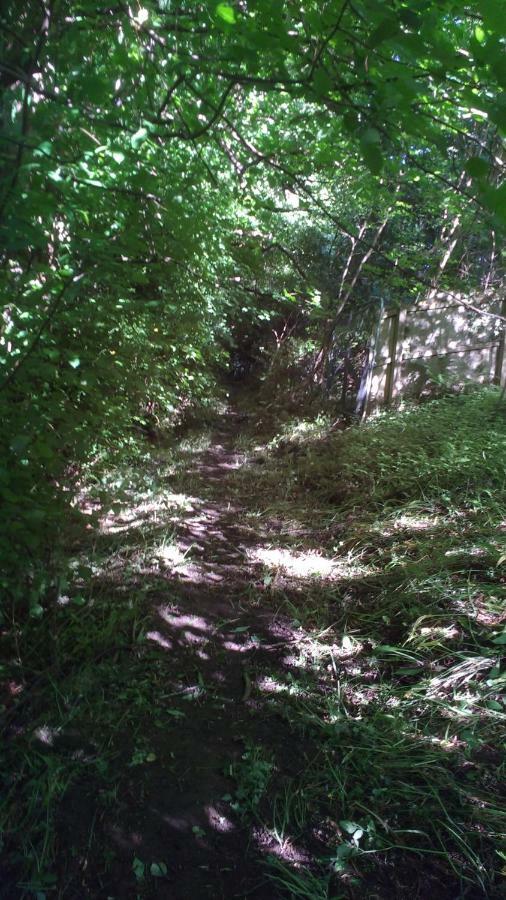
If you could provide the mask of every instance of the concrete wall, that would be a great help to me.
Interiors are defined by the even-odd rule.
[[[405,309],[384,311],[371,350],[371,363],[364,392],[365,396],[364,411],[367,413],[380,406],[387,406],[402,399],[416,399],[431,394],[438,378],[447,383],[463,384],[467,382],[504,384],[506,379],[505,333],[504,322],[486,313],[492,311],[506,316],[506,302],[495,299],[440,293],[435,294],[429,299]],[[484,310],[481,314],[462,304],[461,299]]]

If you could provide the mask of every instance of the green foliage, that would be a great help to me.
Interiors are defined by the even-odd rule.
[[[248,336],[299,328],[315,353],[329,353],[344,314],[349,328],[359,328],[379,303],[412,300],[435,283],[442,289],[497,288],[501,279],[500,240],[506,218],[502,139],[506,126],[503,9],[499,0],[471,0],[464,9],[452,0],[330,2],[297,4],[206,0],[110,7],[81,0],[50,3],[4,3],[0,15],[0,288],[2,299],[0,334],[0,580],[2,621],[18,665],[28,666],[42,635],[58,659],[85,660],[82,678],[94,678],[90,631],[80,629],[84,591],[75,592],[69,611],[58,603],[71,583],[66,558],[84,528],[76,513],[80,491],[91,470],[99,483],[113,457],[141,458],[135,431],[158,432],[212,401],[228,347]],[[336,443],[347,502],[356,505],[365,489],[376,504],[395,499],[432,498],[445,509],[457,503],[487,508],[491,492],[503,487],[499,449],[504,433],[490,401],[463,397],[352,430]],[[27,796],[41,796],[50,809],[73,775],[73,767],[32,754],[20,779]],[[250,748],[239,776],[244,803],[256,808],[267,787],[272,765]],[[327,499],[337,494],[335,463],[313,458],[300,465],[300,479]],[[27,890],[43,892],[53,885],[50,821]],[[119,623],[100,603],[89,615],[106,648]],[[141,875],[164,876],[164,862],[137,862]],[[4,813],[23,832],[10,785]],[[75,697],[92,697],[74,672]],[[447,258],[448,235],[454,222],[456,239]],[[107,724],[105,700],[95,720]],[[101,775],[102,751],[93,764]],[[292,472],[286,491],[298,485]],[[483,417],[491,424],[484,438]]]
[[[241,759],[232,769],[232,774],[237,783],[237,787],[235,792],[236,800],[232,807],[237,811],[242,812],[255,812],[266,792],[274,770],[274,762],[266,756],[262,746],[248,746],[242,755]]]
[[[232,470],[227,485],[235,504],[244,499],[249,541],[294,557],[317,551],[334,572],[280,576],[241,564],[245,581],[231,584],[249,624],[227,615],[205,647],[212,657],[208,671],[227,674],[238,712],[224,775],[235,783],[219,800],[242,835],[250,828],[276,858],[264,858],[272,889],[302,898],[335,898],[348,892],[402,898],[412,889],[499,897],[506,816],[497,800],[504,777],[504,632],[502,589],[504,553],[499,525],[504,519],[504,420],[497,390],[446,399],[382,417],[337,436],[325,419],[301,422],[262,447],[262,465],[257,465],[259,435],[242,435],[242,466]],[[83,893],[96,893],[96,872],[106,880],[119,864],[133,890],[157,891],[156,879],[174,876],[173,859],[144,843],[125,860],[95,821],[125,821],[125,798],[138,785],[131,808],[137,818],[144,789],[158,791],[159,777],[174,783],[188,768],[188,729],[223,712],[226,685],[196,671],[190,648],[187,680],[171,653],[151,639],[153,604],[179,602],[162,562],[177,522],[186,528],[189,510],[219,509],[219,494],[197,492],[194,467],[210,447],[207,433],[201,442],[189,438],[170,453],[166,446],[142,457],[126,450],[113,468],[97,464],[89,475],[84,497],[90,506],[100,503],[103,515],[115,507],[114,531],[89,534],[89,544],[76,547],[59,600],[48,613],[23,624],[23,668],[16,655],[16,631],[7,635],[13,650],[4,674],[16,692],[5,711],[6,724],[14,726],[0,752],[5,784],[0,810],[8,881],[22,891],[49,891],[62,881]],[[242,697],[237,652],[229,650],[228,666],[220,651],[225,634],[253,638],[253,612],[266,621],[258,602],[275,611],[284,628],[293,620],[291,637],[258,630]],[[496,451],[490,466],[483,464],[474,478],[445,447],[458,437],[463,457]],[[220,839],[211,826],[194,825],[191,817],[187,834],[190,844]],[[405,453],[425,466],[423,482],[402,466]],[[78,806],[84,833],[67,828],[65,814]],[[175,478],[180,477],[192,495],[173,494]],[[224,765],[223,743],[216,740],[216,766]],[[86,852],[89,865],[83,872],[80,852]],[[62,859],[62,842],[73,849]],[[329,493],[342,489],[342,502]],[[160,824],[155,804],[155,836]]]
[[[506,425],[497,390],[481,390],[382,415],[335,436],[330,428],[285,428],[271,444],[271,455],[256,480],[256,494],[275,517],[288,516],[296,523],[278,542],[292,553],[308,551],[300,535],[314,534],[320,551],[333,563],[335,573],[312,587],[309,580],[282,578],[277,596],[274,578],[269,588],[305,633],[289,660],[300,687],[294,692],[290,678],[273,671],[281,693],[270,704],[303,740],[312,737],[320,750],[296,774],[279,783],[273,801],[261,809],[264,828],[282,847],[305,848],[307,833],[319,834],[328,848],[316,865],[292,865],[290,858],[270,859],[268,871],[275,885],[301,898],[344,896],[351,878],[358,896],[403,896],[418,883],[452,895],[457,890],[499,898],[504,847],[504,814],[495,792],[504,774],[504,664],[503,589],[504,542],[500,530],[505,515]]]
[[[506,485],[506,424],[497,389],[490,389],[432,401],[394,413],[385,413],[367,422],[363,428],[353,428],[341,436],[338,446],[345,478],[356,496],[369,495],[374,502],[383,503],[398,499],[415,500],[422,498],[435,501],[447,506],[468,502],[472,506],[503,496]]]
[[[454,2],[429,0],[413,8],[364,0],[359,5],[333,0],[322,10],[314,1],[302,7],[254,3],[185,2],[177,8],[147,0],[143,7],[115,10],[65,2],[47,11],[35,0],[22,7],[10,2],[2,10],[0,227],[3,249],[0,286],[4,300],[0,352],[2,421],[0,489],[6,513],[3,519],[2,587],[24,614],[55,582],[58,566],[51,563],[80,469],[98,453],[123,441],[130,425],[148,406],[161,421],[209,396],[232,322],[248,326],[286,313],[286,297],[309,322],[322,316],[318,296],[332,321],[349,301],[377,302],[379,291],[386,301],[415,293],[439,272],[433,230],[456,216],[463,234],[459,256],[438,275],[446,285],[483,283],[491,233],[504,221],[504,188],[498,163],[505,113],[500,91],[504,74],[500,3],[475,1],[457,15]],[[372,259],[364,259],[384,216],[390,222]],[[349,242],[358,235],[361,241],[348,260]],[[336,283],[344,275],[336,301]]]

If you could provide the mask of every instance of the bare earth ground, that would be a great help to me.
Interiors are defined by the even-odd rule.
[[[112,847],[107,872],[98,872],[91,858],[82,876],[86,891],[116,898],[150,896],[173,898],[270,898],[281,895],[266,878],[258,861],[268,853],[282,854],[285,859],[304,860],[306,854],[286,841],[282,846],[258,824],[245,821],[237,797],[237,768],[245,757],[246,782],[261,747],[261,758],[274,761],[276,787],[281,789],[284,776],[294,778],[319,749],[293,732],[271,695],[278,673],[289,674],[295,664],[289,649],[303,634],[276,606],[261,564],[249,552],[279,532],[283,524],[279,519],[252,524],[246,507],[255,493],[255,466],[246,471],[245,481],[235,479],[244,455],[234,450],[234,441],[246,417],[231,409],[213,436],[212,446],[193,456],[192,465],[170,487],[184,496],[183,507],[167,521],[158,519],[156,527],[160,534],[170,529],[170,543],[161,561],[162,574],[150,572],[134,579],[146,594],[151,622],[146,637],[155,649],[153,677],[160,688],[158,706],[142,720],[136,733],[125,734],[124,774],[115,806],[93,822],[101,841]],[[65,805],[59,830],[62,843],[76,844],[76,817],[85,835],[96,812],[94,787],[77,783]],[[138,520],[112,516],[107,534],[128,543],[135,536]],[[136,877],[132,860],[145,865],[145,877]],[[163,865],[156,878],[148,877],[152,863]],[[69,896],[82,896],[78,889],[70,889]],[[257,779],[262,783],[262,761]]]
[[[256,898],[260,900],[387,900],[481,900],[504,897],[499,879],[490,890],[481,875],[482,860],[493,869],[495,847],[484,828],[498,835],[503,826],[503,758],[495,729],[486,727],[475,737],[471,724],[499,715],[493,668],[502,613],[487,552],[476,557],[477,524],[406,506],[393,524],[384,512],[379,532],[362,508],[340,505],[339,463],[330,444],[311,470],[311,445],[271,443],[270,408],[242,388],[210,430],[203,425],[171,447],[161,445],[105,474],[81,497],[83,511],[93,513],[84,542],[81,529],[70,562],[74,575],[51,612],[34,625],[33,653],[27,635],[24,659],[32,680],[11,681],[16,701],[7,700],[7,821],[2,900],[108,898],[115,900]],[[456,710],[461,683],[477,691],[469,712]],[[323,509],[317,507],[322,464],[328,468]],[[425,699],[440,681],[437,708]],[[466,621],[469,604],[469,638],[454,625]],[[420,640],[418,654],[410,650],[413,634]],[[16,791],[21,791],[23,810],[16,810]],[[428,638],[419,629],[435,621]],[[440,623],[449,622],[442,644]]]

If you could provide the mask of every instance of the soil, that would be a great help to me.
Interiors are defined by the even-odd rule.
[[[357,664],[355,657],[340,656],[339,669],[319,638],[332,631],[330,648],[341,647],[349,609],[367,607],[371,598],[371,575],[347,582],[347,568],[333,581],[328,569],[336,543],[353,531],[353,514],[317,510],[295,448],[288,447],[277,469],[275,455],[264,446],[276,429],[269,426],[269,407],[243,391],[235,391],[228,410],[214,426],[210,443],[204,444],[205,429],[178,451],[178,465],[171,469],[169,449],[159,444],[143,462],[139,489],[132,489],[132,501],[107,513],[107,499],[98,529],[90,526],[82,557],[99,560],[88,603],[74,612],[63,607],[53,634],[46,624],[46,642],[59,651],[15,704],[7,705],[14,754],[18,735],[29,749],[19,753],[31,803],[50,795],[52,809],[26,810],[27,834],[46,847],[41,865],[34,852],[23,861],[18,848],[32,845],[7,834],[5,846],[9,867],[0,890],[1,900],[79,900],[97,897],[106,900],[243,900],[291,900],[295,897],[357,900],[365,898],[476,900],[503,894],[487,893],[455,876],[461,861],[455,854],[450,868],[437,854],[425,858],[401,851],[366,854],[339,869],[335,849],[351,846],[343,825],[354,784],[348,778],[345,801],[326,776],[329,769],[340,770],[339,740],[328,751],[319,711],[336,692],[336,682]],[[303,888],[291,890],[272,878],[276,859],[285,864],[284,877],[303,873]],[[404,640],[398,623],[385,622],[382,641],[395,644]],[[19,872],[47,870],[52,881],[24,885]],[[472,765],[501,763],[496,748],[485,746]],[[357,808],[366,809],[368,782],[361,786],[359,768]],[[80,610],[90,614],[83,642],[73,647],[81,628]],[[361,687],[363,696],[374,673],[364,668]],[[48,823],[57,805],[54,840]],[[499,782],[488,782],[487,790],[497,794]],[[338,725],[344,737],[349,724]],[[37,764],[30,770],[31,750]],[[23,686],[12,684],[12,696]],[[353,695],[346,704],[353,711]]]
[[[161,661],[165,695],[173,696],[174,713],[185,717],[167,732],[158,728],[149,715],[143,725],[143,737],[151,755],[144,765],[128,768],[129,736],[125,734],[125,771],[120,777],[120,793],[111,810],[97,812],[95,785],[78,782],[66,795],[59,825],[61,848],[80,847],[93,820],[94,838],[106,847],[107,866],[98,868],[91,852],[84,871],[80,855],[79,888],[73,877],[64,897],[96,896],[114,898],[156,897],[183,900],[190,898],[250,898],[260,900],[283,896],[266,877],[261,861],[270,853],[279,853],[279,844],[263,830],[260,817],[257,826],[235,804],[237,781],[234,773],[248,749],[262,747],[262,755],[275,761],[274,790],[286,776],[294,777],[319,750],[293,734],[289,724],[257,688],[263,673],[287,672],[292,664],[288,651],[298,634],[288,617],[275,608],[257,563],[248,561],[248,550],[259,542],[259,531],[249,525],[245,499],[238,492],[234,477],[242,459],[233,446],[246,415],[231,408],[215,433],[210,447],[198,456],[173,490],[189,489],[198,502],[172,522],[178,547],[188,553],[188,564],[167,567],[164,586],[157,577],[148,593],[152,625],[147,637],[156,647]],[[131,862],[136,858],[145,864],[147,874],[152,863],[163,862],[168,870],[159,877],[136,878]],[[255,477],[254,468],[244,488],[250,497]],[[289,845],[283,849],[286,859],[298,853]],[[280,522],[275,520],[267,529],[279,530]],[[252,593],[263,602],[251,602]],[[64,864],[68,877],[68,857]]]

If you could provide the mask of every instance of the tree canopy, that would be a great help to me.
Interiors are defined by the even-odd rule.
[[[399,322],[412,304],[442,296],[463,312],[451,334],[443,329],[447,306],[438,307],[441,339],[457,357],[459,323],[472,321],[472,351],[504,372],[504,234],[506,222],[505,0],[4,0],[0,13],[0,645],[1,772],[0,839],[5,897],[287,896],[310,900],[338,897],[503,897],[505,813],[500,807],[504,710],[504,553],[497,524],[504,521],[504,423],[497,389],[457,394],[440,380],[436,400],[347,427],[346,387],[369,373],[367,339],[389,318],[384,384],[395,382]],[[279,421],[280,385],[308,403]],[[234,392],[230,371],[245,372],[253,359],[262,376]],[[425,348],[408,373],[427,370]]]
[[[5,407],[0,491],[13,516],[4,518],[9,560],[36,548],[43,522],[52,517],[62,475],[122,437],[140,403],[157,402],[166,412],[206,397],[230,339],[230,323],[268,318],[290,303],[332,324],[345,308],[356,309],[379,302],[408,302],[435,283],[453,291],[492,286],[500,276],[500,235],[506,216],[506,191],[501,137],[506,127],[503,2],[476,0],[464,4],[450,0],[331,0],[325,3],[255,0],[234,3],[145,1],[144,5],[33,0],[23,5],[8,3],[1,14],[2,174],[0,185],[3,315],[0,355],[0,389]]]

